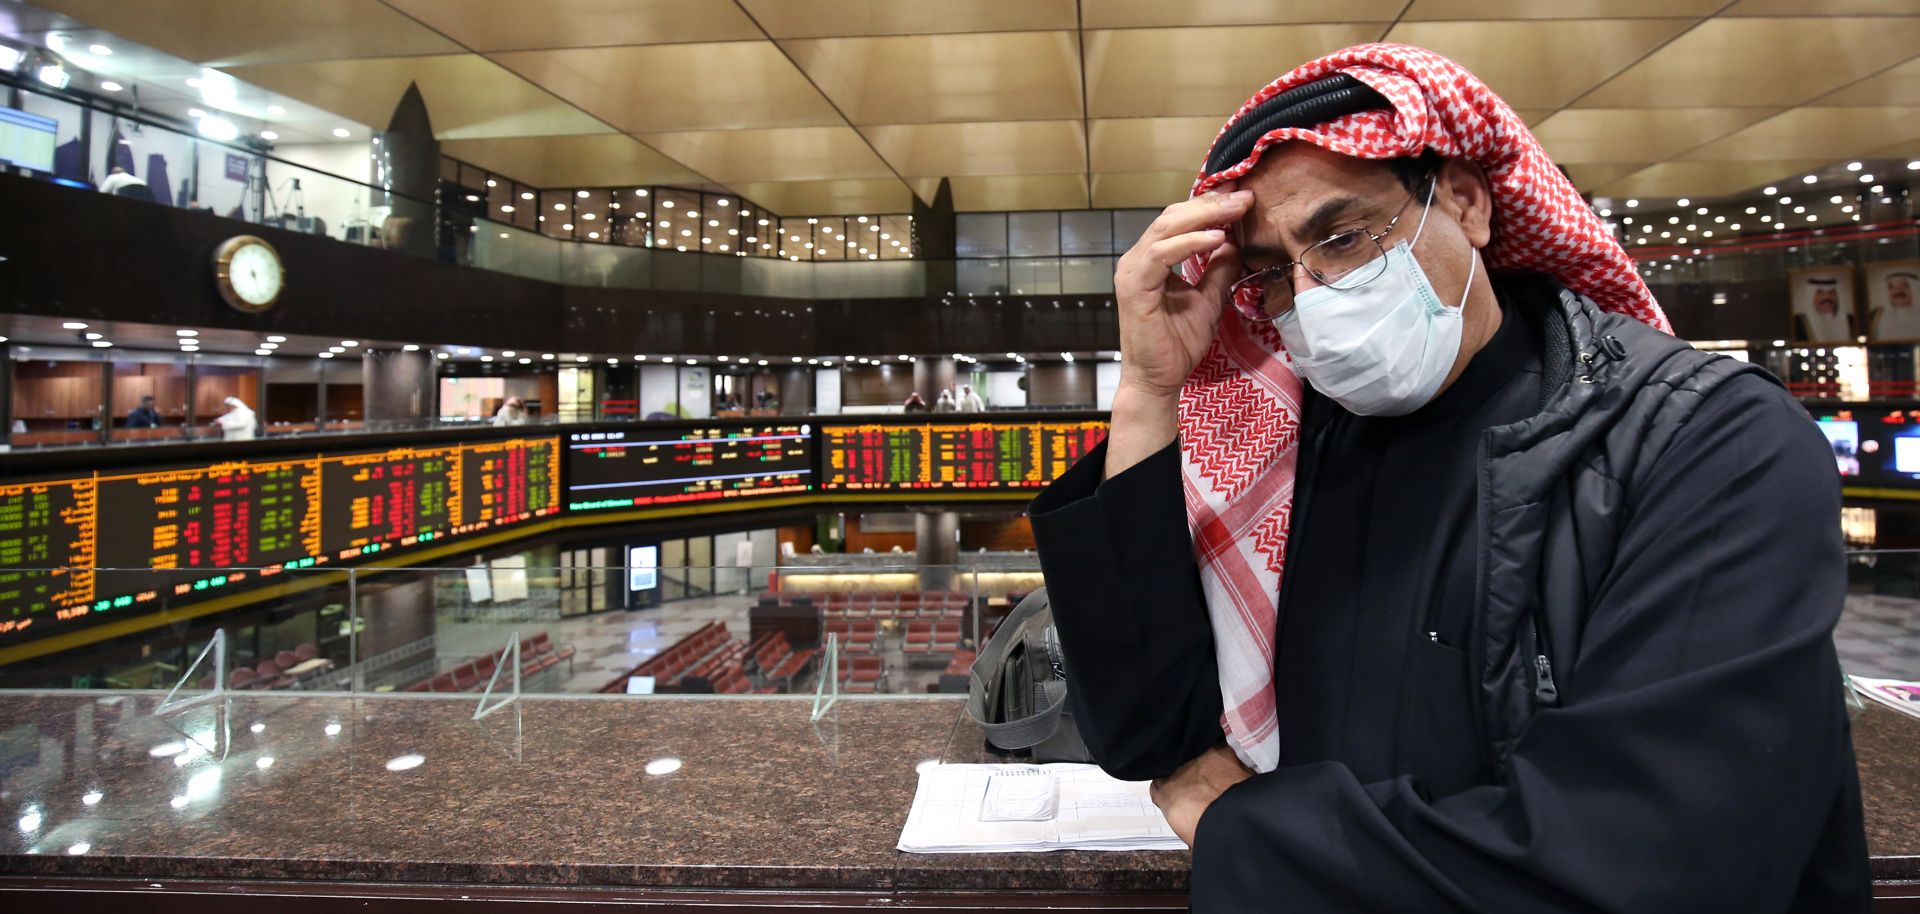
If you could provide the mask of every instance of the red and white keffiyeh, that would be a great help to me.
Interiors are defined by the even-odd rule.
[[[1282,354],[1285,348],[1271,324],[1252,324],[1228,307],[1211,348],[1184,384],[1179,409],[1184,491],[1190,527],[1214,634],[1225,711],[1223,725],[1240,759],[1258,772],[1275,768],[1279,752],[1274,684],[1276,605],[1285,556],[1296,469],[1301,383]],[[1492,242],[1481,252],[1489,271],[1544,272],[1610,311],[1623,312],[1670,333],[1667,321],[1633,264],[1513,110],[1474,75],[1445,57],[1418,47],[1385,43],[1353,46],[1301,66],[1272,82],[1246,102],[1220,132],[1279,92],[1343,71],[1381,93],[1393,108],[1355,113],[1312,128],[1283,127],[1263,135],[1243,162],[1195,179],[1193,196],[1250,171],[1268,146],[1297,139],[1365,160],[1411,157],[1427,149],[1480,164],[1491,183],[1494,208]],[[1196,281],[1206,261],[1198,256],[1182,266],[1188,280]]]

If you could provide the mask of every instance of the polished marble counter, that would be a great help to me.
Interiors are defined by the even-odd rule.
[[[0,875],[60,877],[890,892],[1017,892],[1184,893],[1189,875],[1185,852],[909,856],[894,849],[923,761],[981,761],[981,739],[954,698],[844,699],[819,723],[809,723],[810,702],[790,699],[526,698],[474,721],[474,700],[408,696],[239,695],[160,717],[153,693],[5,693],[0,703]],[[1880,880],[1920,878],[1920,771],[1912,763],[1920,722],[1868,707],[1854,720],[1871,849]]]

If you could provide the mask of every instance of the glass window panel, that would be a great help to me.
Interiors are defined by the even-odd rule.
[[[440,159],[440,180],[456,184],[460,183],[460,174],[461,166],[458,160],[443,155]]]
[[[654,225],[655,247],[677,251],[698,249],[698,235],[694,234],[701,209],[700,195],[696,192],[662,188],[652,191],[655,198]]]
[[[789,217],[778,220],[779,233],[775,241],[777,255],[791,259],[796,257],[802,260],[810,259],[812,228],[804,218]]]
[[[967,213],[956,216],[956,253],[959,258],[1005,256],[1008,252],[1007,217],[1005,213]]]
[[[815,227],[815,236],[817,240],[817,260],[840,261],[865,258],[856,252],[861,243],[856,237],[858,233],[848,231],[850,220],[840,217],[820,217]]]
[[[775,257],[778,233],[778,224],[773,214],[762,210],[757,206],[743,207],[743,243],[754,256]]]
[[[609,241],[609,216],[615,212],[611,207],[611,191],[606,189],[586,189],[574,193],[575,235],[577,240],[605,243]]]
[[[1045,256],[1057,256],[1060,252],[1060,225],[1058,212],[1015,212],[1008,215],[1008,255],[1014,257]]]
[[[540,193],[537,202],[540,213],[547,220],[539,224],[541,233],[554,238],[573,239],[575,226],[574,221],[573,195],[571,191],[563,190],[548,190]]]
[[[956,285],[961,294],[982,295],[996,295],[1005,294],[1009,291],[1007,261],[1002,259],[971,258],[958,260],[956,264]]]
[[[1062,212],[1061,217],[1061,253],[1070,255],[1079,254],[1104,254],[1113,253],[1112,212],[1103,210]]]
[[[508,221],[517,228],[531,231],[538,230],[544,217],[539,209],[538,195],[535,188],[515,182],[501,182],[512,184],[512,203],[515,209]]]
[[[1110,256],[1094,257],[1069,257],[1062,260],[1061,291],[1065,293],[1104,293],[1113,291],[1112,277],[1115,267],[1114,258]]]
[[[1061,266],[1059,258],[1011,258],[1008,262],[1008,277],[1012,287],[1011,294],[1018,295],[1055,294],[1061,292]]]
[[[883,259],[905,259],[913,256],[913,225],[908,215],[904,214],[883,216],[878,219],[879,233],[868,233],[874,236],[878,245],[876,249]]]
[[[1113,212],[1113,231],[1114,251],[1119,254],[1129,250],[1157,215],[1159,211],[1142,209],[1140,210],[1119,210]]]

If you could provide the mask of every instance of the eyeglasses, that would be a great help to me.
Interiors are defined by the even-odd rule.
[[[1249,321],[1265,322],[1275,320],[1294,306],[1294,266],[1301,266],[1320,285],[1343,291],[1359,288],[1379,277],[1386,269],[1384,238],[1390,235],[1414,197],[1410,195],[1380,232],[1374,233],[1363,227],[1337,233],[1307,248],[1298,260],[1261,270],[1238,280],[1231,288],[1230,298],[1235,308]]]

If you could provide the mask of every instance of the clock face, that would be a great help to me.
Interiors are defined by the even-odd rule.
[[[230,240],[223,245],[216,259],[222,295],[236,308],[249,311],[265,310],[275,302],[284,288],[284,272],[276,251],[264,240],[250,236],[242,236]]]

